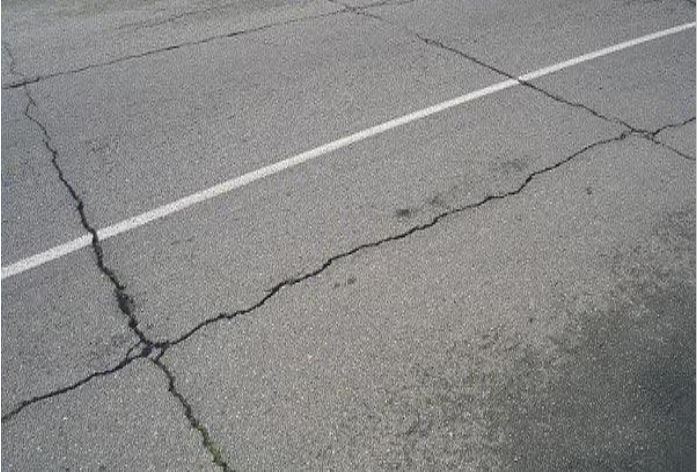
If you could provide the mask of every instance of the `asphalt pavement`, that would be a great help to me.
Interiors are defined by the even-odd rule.
[[[482,0],[282,1],[155,0],[147,2],[7,0],[2,14],[2,468],[8,470],[401,470],[530,471],[585,470],[695,471],[695,5],[691,0],[487,1]]]

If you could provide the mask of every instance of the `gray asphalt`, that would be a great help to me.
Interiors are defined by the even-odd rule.
[[[405,125],[3,280],[2,285],[2,468],[9,470],[662,470],[695,471],[695,28],[583,63]],[[2,3],[2,267],[210,186],[407,113],[573,57],[695,20],[695,5],[688,0],[636,1],[279,1],[54,2],[10,0]]]

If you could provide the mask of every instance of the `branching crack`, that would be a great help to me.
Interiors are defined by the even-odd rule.
[[[26,84],[23,88],[27,99],[24,115],[41,130],[43,143],[51,156],[51,162],[60,180],[74,201],[82,225],[92,236],[91,247],[95,256],[97,266],[101,273],[107,277],[113,287],[115,296],[119,309],[128,320],[128,328],[138,337],[138,342],[128,350],[125,357],[115,366],[109,369],[94,373],[68,386],[23,401],[9,412],[1,417],[1,421],[4,422],[11,419],[28,406],[74,390],[97,378],[104,377],[122,369],[137,359],[146,358],[155,352],[153,363],[166,374],[169,380],[169,392],[182,404],[186,416],[192,427],[200,433],[204,447],[211,454],[213,462],[227,472],[231,470],[222,458],[220,451],[215,445],[204,426],[195,418],[187,401],[175,388],[173,374],[159,361],[168,345],[152,341],[140,328],[133,309],[133,300],[126,291],[126,287],[111,268],[106,265],[102,247],[96,230],[90,223],[87,217],[84,202],[73,185],[68,181],[59,163],[59,153],[53,145],[46,126],[31,113],[32,108],[39,109],[30,92],[29,88]],[[140,346],[140,352],[134,356],[129,355]]]
[[[10,419],[28,406],[76,389],[92,380],[117,372],[136,360],[148,358],[168,379],[168,391],[180,403],[191,426],[200,434],[203,445],[211,456],[214,463],[227,472],[231,470],[206,428],[194,414],[191,404],[176,387],[176,377],[160,359],[167,350],[187,340],[202,329],[224,320],[230,320],[253,312],[264,305],[285,288],[291,287],[317,276],[336,263],[357,253],[404,239],[416,233],[427,230],[449,217],[519,194],[538,176],[556,170],[594,148],[625,140],[630,136],[638,136],[665,147],[687,159],[695,160],[659,141],[657,136],[667,129],[680,127],[694,121],[694,117],[678,124],[670,124],[653,131],[640,130],[617,118],[607,116],[583,104],[570,101],[439,41],[409,30],[407,31],[425,44],[451,52],[500,75],[517,82],[562,104],[581,109],[602,120],[620,125],[627,129],[617,136],[592,143],[555,163],[531,173],[515,189],[486,196],[479,201],[454,208],[448,208],[426,222],[394,235],[360,245],[330,257],[313,270],[277,283],[258,301],[249,307],[228,313],[222,313],[201,322],[177,338],[170,340],[153,341],[139,328],[133,307],[133,300],[126,291],[126,286],[119,279],[113,270],[105,264],[103,250],[95,228],[90,224],[85,211],[85,204],[76,190],[66,178],[58,161],[59,155],[52,143],[46,126],[31,114],[31,108],[39,109],[29,90],[28,85],[48,78],[81,72],[159,53],[258,31],[281,25],[334,15],[347,12],[386,21],[377,15],[367,12],[366,8],[395,4],[409,3],[414,0],[393,1],[387,0],[361,7],[352,7],[334,0],[327,0],[344,8],[339,11],[276,23],[188,42],[66,71],[25,79],[2,88],[23,88],[28,101],[24,115],[41,129],[44,145],[51,155],[51,162],[61,182],[74,200],[82,225],[92,236],[91,246],[100,272],[108,278],[114,289],[114,293],[120,310],[128,320],[128,326],[138,338],[138,343],[130,348],[123,359],[115,367],[94,373],[70,385],[24,401],[2,417],[2,423]],[[15,73],[16,62],[10,50],[3,44],[10,59],[9,70]],[[131,355],[138,348],[138,354]]]

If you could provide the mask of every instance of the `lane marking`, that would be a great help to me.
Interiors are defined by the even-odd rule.
[[[97,231],[98,239],[102,241],[137,228],[197,204],[228,193],[233,190],[299,165],[366,139],[468,102],[520,85],[520,81],[530,81],[588,61],[648,42],[678,33],[695,27],[696,22],[691,22],[624,42],[586,54],[521,75],[516,80],[508,79],[452,99],[385,122],[336,140],[286,159],[239,176],[154,209],[111,225]],[[62,257],[90,245],[92,238],[87,234],[78,238],[22,260],[2,268],[1,280],[8,278]]]

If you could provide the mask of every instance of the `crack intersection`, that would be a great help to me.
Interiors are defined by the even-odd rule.
[[[394,3],[388,0],[360,7],[354,7],[348,6],[338,0],[326,0],[332,3],[342,5],[346,11],[353,14],[372,18],[390,25],[417,39],[427,45],[444,50],[459,56],[477,65],[508,79],[516,81],[521,85],[541,94],[552,100],[565,105],[583,110],[595,117],[607,122],[622,126],[634,134],[650,141],[655,144],[663,147],[688,160],[694,161],[696,159],[658,140],[656,136],[667,128],[673,128],[683,126],[694,121],[694,117],[677,124],[670,124],[654,131],[643,130],[632,125],[620,118],[606,115],[582,103],[569,100],[558,94],[553,93],[541,87],[512,74],[475,56],[433,38],[428,37],[405,26],[388,20],[376,14],[364,11],[369,8]],[[406,0],[397,4],[408,3],[415,0]]]
[[[82,226],[92,236],[91,245],[98,269],[109,281],[112,286],[119,310],[128,320],[128,328],[138,337],[138,342],[129,348],[124,358],[115,366],[106,370],[93,373],[69,385],[23,401],[0,418],[3,423],[10,420],[27,407],[41,401],[46,400],[77,389],[95,379],[118,372],[136,360],[148,358],[154,352],[153,364],[166,375],[168,382],[168,392],[178,400],[191,427],[199,433],[204,447],[212,457],[213,462],[227,472],[232,471],[223,458],[219,449],[212,440],[206,429],[196,417],[189,403],[175,387],[176,378],[160,360],[167,346],[152,340],[141,330],[133,309],[134,301],[126,291],[126,285],[122,283],[113,269],[106,265],[102,246],[96,230],[90,223],[86,213],[84,201],[75,188],[67,179],[59,163],[59,153],[52,143],[47,127],[30,112],[32,108],[39,110],[27,84],[22,87],[27,99],[27,104],[24,110],[25,117],[40,129],[44,146],[51,156],[51,163],[60,181],[73,199]],[[11,61],[11,65],[16,65],[14,58],[8,46],[3,44]],[[141,350],[134,356],[130,355],[138,346]]]
[[[2,416],[2,422],[10,420],[26,407],[76,389],[95,379],[112,374],[141,359],[147,359],[167,377],[168,391],[180,404],[189,423],[199,434],[204,447],[212,457],[212,461],[226,472],[231,470],[206,428],[194,414],[192,406],[176,387],[176,376],[162,361],[162,357],[170,348],[186,341],[200,331],[219,322],[249,314],[260,308],[284,289],[304,282],[317,276],[336,263],[359,252],[404,239],[416,233],[427,230],[447,218],[521,193],[538,176],[556,170],[594,148],[625,140],[631,136],[637,136],[664,147],[690,161],[695,159],[659,141],[657,136],[665,130],[686,125],[694,121],[694,117],[679,123],[666,125],[653,131],[639,129],[618,118],[605,115],[582,103],[573,102],[513,75],[476,57],[435,39],[424,36],[367,11],[368,8],[392,4],[406,4],[415,0],[394,1],[386,0],[360,7],[352,7],[336,0],[327,0],[344,8],[335,12],[268,25],[150,51],[72,70],[26,79],[3,88],[23,88],[28,100],[24,113],[26,117],[40,128],[44,145],[51,155],[51,162],[60,180],[73,199],[82,225],[92,236],[91,248],[95,256],[98,269],[111,282],[119,309],[128,320],[128,326],[138,338],[138,342],[128,350],[125,357],[114,367],[90,375],[70,385],[24,401],[8,413]],[[339,14],[348,13],[370,17],[404,30],[425,44],[447,51],[531,89],[557,102],[583,110],[595,117],[607,122],[622,126],[625,130],[617,136],[592,143],[554,163],[531,173],[515,189],[488,195],[477,201],[459,207],[449,208],[427,221],[402,232],[375,241],[364,243],[344,252],[331,256],[314,269],[301,275],[286,279],[271,287],[262,298],[249,307],[232,312],[225,312],[204,320],[175,339],[153,340],[141,330],[134,312],[134,302],[113,269],[105,264],[103,250],[95,228],[91,226],[87,217],[84,203],[77,191],[66,178],[58,161],[59,155],[52,143],[46,126],[31,114],[31,108],[39,109],[29,90],[28,85],[52,77],[80,72],[187,46],[235,36],[266,29],[279,25]],[[3,43],[10,59],[10,71],[15,73],[16,62],[9,48]]]

